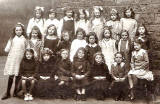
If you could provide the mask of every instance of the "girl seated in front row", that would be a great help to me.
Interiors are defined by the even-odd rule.
[[[78,49],[74,57],[74,59],[72,65],[72,69],[73,83],[73,87],[74,87],[76,91],[75,100],[80,100],[85,101],[86,99],[86,89],[85,89],[88,84],[88,77],[90,69],[90,67],[89,63],[86,59],[86,53],[85,48],[82,47]]]
[[[111,74],[113,79],[112,83],[110,87],[112,89],[115,101],[122,100],[124,100],[127,93],[126,94],[127,90],[127,82],[128,70],[125,63],[123,61],[123,57],[122,53],[118,52],[115,54],[115,62],[112,64],[111,69]]]
[[[24,95],[24,99],[25,101],[32,100],[33,100],[32,93],[35,83],[36,79],[34,78],[35,72],[35,71],[37,64],[34,58],[34,53],[33,49],[26,49],[23,60],[22,61],[20,65],[19,77],[20,75],[21,77],[22,88]],[[31,86],[28,86],[29,85]]]
[[[57,60],[59,61],[56,62],[57,68],[57,79],[58,85],[56,89],[57,90],[56,92],[56,96],[61,99],[65,99],[71,96],[71,91],[72,93],[70,84],[71,80],[71,63],[69,59],[69,50],[65,49],[61,49],[60,52],[60,54],[61,58]]]
[[[105,63],[104,57],[102,53],[100,52],[98,52],[94,54],[93,59],[94,60],[92,65],[91,68],[90,74],[92,82],[91,87],[91,91],[92,91],[94,96],[95,96],[97,100],[104,100],[105,98],[105,93],[107,90],[111,80],[111,75],[109,73],[108,67]]]
[[[140,79],[146,79],[148,81],[153,81],[154,79],[152,71],[149,71],[149,60],[147,51],[141,48],[141,44],[142,44],[141,40],[137,39],[136,39],[134,43],[134,48],[136,50],[132,52],[131,61],[131,69],[128,74],[129,76],[129,83],[131,92],[130,93],[130,99],[133,100],[134,98],[134,94],[133,90],[136,84],[137,84],[137,80]]]
[[[53,53],[50,49],[46,48],[44,48],[44,50],[42,52],[42,63],[41,61],[37,67],[36,72],[36,78],[38,81],[35,87],[36,89],[35,94],[36,92],[36,96],[42,98],[49,98],[54,97],[55,89],[54,90],[56,83],[54,77],[56,72],[56,68],[54,66],[54,61],[52,61],[51,57]]]

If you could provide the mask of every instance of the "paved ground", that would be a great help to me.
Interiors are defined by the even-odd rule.
[[[87,99],[87,101],[75,101],[72,99],[65,100],[53,99],[48,100],[40,99],[37,98],[33,101],[27,102],[23,101],[23,99],[16,98],[12,97],[12,98],[5,100],[1,101],[3,100],[0,100],[0,104],[146,104],[147,102],[143,100],[135,100],[134,102],[126,101],[119,101],[119,102],[112,100],[114,99],[109,98],[104,101],[98,101],[94,99]],[[0,57],[0,97],[2,96],[6,89],[7,82],[7,78],[9,77],[3,75],[3,70],[6,59],[6,57]],[[153,102],[148,103],[150,104],[160,104],[160,97],[157,97],[157,100]],[[14,88],[14,85],[13,86]]]

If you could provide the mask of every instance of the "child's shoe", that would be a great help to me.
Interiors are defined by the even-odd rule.
[[[32,95],[30,93],[28,96],[28,100],[32,101],[34,99]]]
[[[29,100],[28,95],[29,94],[25,94],[24,96],[24,100],[27,101]]]

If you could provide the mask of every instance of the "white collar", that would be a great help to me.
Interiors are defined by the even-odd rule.
[[[98,45],[95,43],[93,44],[88,44],[88,46],[92,47],[96,47]]]
[[[72,18],[68,18],[66,15],[64,18],[64,20],[75,20],[71,17]]]
[[[126,64],[123,62],[121,62],[120,65],[122,67]],[[117,62],[114,62],[113,65],[116,66],[117,66]]]

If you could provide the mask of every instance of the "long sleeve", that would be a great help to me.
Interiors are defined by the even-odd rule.
[[[27,36],[29,37],[30,34],[33,26],[32,27],[33,22],[33,18],[31,18],[28,23],[27,30]]]
[[[6,46],[4,50],[5,52],[9,52],[11,48],[12,42],[12,41],[13,40],[9,39]]]
[[[60,37],[61,39],[61,34],[63,26],[63,23],[64,19],[62,18],[59,23],[59,27],[57,31],[59,39]]]
[[[133,35],[132,40],[134,38],[137,30],[137,24],[138,26],[136,19],[135,21],[133,30],[131,34]]]

